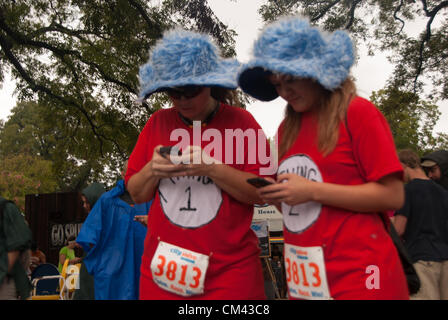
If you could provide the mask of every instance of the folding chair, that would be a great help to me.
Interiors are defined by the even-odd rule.
[[[61,300],[62,298],[60,294],[60,281],[66,282],[65,280],[59,273],[57,267],[49,263],[39,265],[39,266],[34,269],[31,275],[31,282],[33,286],[31,300]]]

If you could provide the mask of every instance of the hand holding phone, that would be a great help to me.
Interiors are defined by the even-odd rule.
[[[259,188],[267,186],[273,184],[273,183],[265,179],[260,177],[255,177],[257,178],[251,178],[247,179],[247,182],[252,185],[256,187],[257,188]]]
[[[174,152],[179,156],[182,154],[180,150],[177,147],[173,146],[164,146],[159,149],[159,151],[160,155],[165,158],[167,158],[167,156],[171,154],[171,153],[174,148]]]

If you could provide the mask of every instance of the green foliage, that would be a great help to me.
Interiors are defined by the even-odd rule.
[[[433,129],[441,114],[436,105],[422,99],[413,92],[403,92],[389,86],[388,88],[373,92],[370,98],[373,103],[380,109],[387,119],[393,135],[397,149],[402,149],[411,148],[422,154],[440,148],[447,145],[447,135],[441,134],[436,138],[433,137]]]
[[[0,157],[23,154],[35,155],[47,160],[51,160],[53,151],[58,140],[63,139],[57,132],[53,125],[45,122],[45,116],[47,112],[46,108],[33,102],[20,102],[16,107],[11,110],[11,115],[9,119],[0,130]]]
[[[25,210],[25,195],[27,194],[55,192],[54,191],[58,185],[52,173],[51,166],[51,161],[45,160],[38,157],[34,157],[27,155],[20,154],[13,156],[8,156],[0,160],[0,193],[4,198],[15,201],[23,213]]]

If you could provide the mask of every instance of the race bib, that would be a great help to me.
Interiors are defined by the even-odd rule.
[[[282,202],[282,209],[284,225],[288,231],[295,233],[299,233],[304,231],[316,222],[320,215],[323,206],[320,203],[311,201],[292,206],[285,204],[287,203]],[[322,176],[315,162],[309,157],[303,154],[298,154],[285,159],[280,165],[278,169],[278,175],[285,173],[293,173],[312,181],[321,182],[323,181]]]
[[[222,203],[222,195],[221,190],[209,177],[203,176],[189,176],[185,177],[176,177],[161,179],[159,186],[160,203],[165,216],[175,225],[185,228],[198,228],[211,222],[217,215]]]
[[[331,299],[328,286],[322,247],[301,247],[292,245],[285,243],[285,263],[286,279],[288,287],[289,295],[295,298],[314,300],[320,300]]]
[[[161,241],[160,241],[151,263],[151,270],[154,282],[161,288],[167,291],[184,296],[190,296],[204,293],[204,281],[209,262],[209,256],[198,253]]]

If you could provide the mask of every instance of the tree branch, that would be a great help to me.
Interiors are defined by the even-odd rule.
[[[403,0],[400,0],[400,2],[398,6],[396,8],[393,15],[394,19],[400,21],[402,25],[400,31],[397,33],[395,34],[400,34],[402,31],[405,25],[405,22],[400,18],[397,15],[403,5]]]
[[[130,85],[119,80],[113,77],[108,75],[99,65],[93,62],[85,60],[82,56],[78,51],[65,49],[56,47],[49,44],[45,42],[32,40],[28,37],[14,31],[6,24],[2,13],[0,10],[0,29],[3,29],[6,33],[10,37],[20,44],[27,45],[39,48],[44,48],[52,52],[64,62],[63,57],[66,55],[72,55],[79,59],[83,63],[97,70],[104,79],[109,82],[113,83],[126,89],[129,93],[137,94],[137,90]]]
[[[31,77],[11,51],[11,44],[7,40],[7,39],[0,35],[0,45],[4,52],[7,58],[34,92],[42,92],[55,99],[61,102],[65,105],[74,107],[82,113],[88,122],[95,136],[97,137],[100,144],[100,152],[102,156],[104,156],[103,149],[103,139],[112,142],[121,154],[121,149],[118,144],[113,140],[106,137],[98,132],[97,131],[97,126],[93,122],[88,113],[84,108],[70,99],[65,98],[60,96],[55,93],[50,89],[45,86],[36,83]]]
[[[45,42],[32,40],[31,39],[27,39],[22,35],[16,32],[9,28],[9,27],[5,22],[4,18],[1,14],[0,17],[0,29],[4,30],[8,36],[15,40],[19,43],[23,44],[27,44],[36,47],[44,48],[49,50],[55,53],[56,55],[61,56],[77,53],[75,51],[66,49],[59,48],[51,45]]]
[[[311,18],[310,21],[314,23],[315,22],[316,22],[321,18],[334,6],[338,4],[341,0],[335,0],[322,10],[320,14],[316,16]]]
[[[75,30],[65,27],[61,24],[53,21],[49,26],[44,27],[37,29],[28,35],[31,39],[40,35],[42,35],[48,32],[58,32],[69,35],[73,36],[84,42],[88,43],[92,45],[92,41],[86,39],[80,36],[83,35],[91,35],[99,38],[103,40],[110,40],[104,36],[100,34],[87,31],[83,30]]]
[[[351,6],[350,9],[349,16],[350,18],[348,22],[345,27],[345,29],[349,30],[354,21],[354,17],[356,8],[357,6],[362,0],[355,0],[357,1],[353,1]]]
[[[140,15],[141,15],[148,26],[148,28],[151,30],[155,30],[160,36],[162,33],[162,28],[160,28],[160,24],[153,22],[146,12],[145,8],[143,8],[141,4],[134,0],[128,0],[131,6],[135,8]]]
[[[424,59],[423,54],[426,43],[430,41],[431,35],[431,26],[438,12],[444,8],[448,7],[448,1],[444,1],[435,7],[430,12],[428,9],[426,0],[421,0],[423,7],[423,9],[426,14],[426,16],[430,18],[426,25],[426,33],[424,38],[422,39],[419,50],[419,55],[418,64],[415,76],[413,83],[413,89],[415,93],[417,91],[417,87],[418,79],[421,74],[423,70],[423,65]]]

